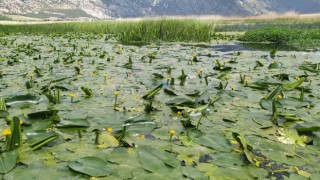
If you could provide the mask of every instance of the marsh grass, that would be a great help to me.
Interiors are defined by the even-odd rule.
[[[268,28],[272,27],[276,28],[283,27],[281,28],[301,29],[318,29],[320,26],[320,20],[318,21],[291,21],[283,22],[282,20],[280,21],[274,20],[276,21],[264,21],[247,23],[239,22],[226,24],[222,23],[220,24],[216,24],[214,30],[217,32],[242,32],[263,28]]]
[[[8,21],[12,20],[12,19],[6,16],[0,15],[0,21]]]
[[[0,32],[10,34],[16,33],[35,34],[52,34],[56,33],[60,34],[67,33],[83,33],[104,34],[108,34],[112,35],[122,43],[127,44],[147,44],[153,42],[165,41],[168,42],[208,42],[211,40],[211,36],[214,34],[212,24],[210,23],[192,19],[185,19],[181,20],[177,19],[145,19],[147,20],[135,21],[115,21],[93,22],[78,22],[58,23],[25,25],[0,25]]]
[[[267,28],[262,28],[254,30],[248,31],[239,39],[243,41],[254,42],[271,42],[280,45],[290,45],[291,47],[295,47],[299,49],[304,49],[319,46],[320,42],[320,29],[298,29],[284,28],[274,27],[271,27]]]
[[[254,41],[266,41],[284,44],[283,42],[294,42],[290,40],[295,38],[295,43],[300,42],[307,44],[318,44],[319,40],[317,30],[320,26],[320,14],[306,15],[300,15],[292,12],[284,14],[270,14],[252,17],[223,17],[219,16],[169,17],[126,19],[118,20],[87,22],[64,22],[54,23],[50,22],[38,24],[16,24],[0,25],[0,34],[15,34],[19,33],[37,35],[63,36],[72,33],[78,35],[82,33],[89,34],[107,35],[107,39],[114,37],[119,42],[123,44],[130,44],[141,45],[162,42],[209,42],[212,40],[229,40],[238,39]],[[302,38],[299,38],[301,34],[297,35],[298,29],[301,29],[301,33],[306,34],[308,41],[304,42]],[[264,29],[269,29],[273,29],[270,33]],[[265,39],[257,39],[258,37],[262,38],[265,33]],[[283,32],[279,31],[279,27],[285,30]],[[246,35],[242,37],[243,32],[248,32]],[[317,40],[312,40],[312,36]],[[297,29],[291,31],[290,29]]]
[[[265,14],[257,16],[247,17],[240,18],[240,17],[221,18],[220,20],[216,20],[214,24],[215,24],[215,32],[241,32],[253,30],[261,28],[276,27],[288,28],[303,29],[318,29],[320,26],[320,14],[299,14],[295,12],[287,12],[282,14],[270,12],[270,13]]]

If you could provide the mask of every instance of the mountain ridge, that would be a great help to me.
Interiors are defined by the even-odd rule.
[[[97,19],[123,18],[144,17],[167,16],[179,16],[202,15],[242,16],[247,16],[264,14],[270,12],[278,12],[295,11],[299,13],[315,13],[320,12],[320,0],[266,0],[262,1],[254,0],[175,0],[0,0],[0,14],[7,15],[21,15],[30,17],[45,18],[77,18],[81,17]]]

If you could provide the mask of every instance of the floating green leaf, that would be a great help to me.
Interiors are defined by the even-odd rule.
[[[208,179],[204,174],[195,168],[188,166],[184,167],[182,167],[182,172],[184,176],[189,178],[191,179],[204,180]]]
[[[4,118],[8,116],[9,116],[9,112],[7,111],[6,102],[5,104],[5,99],[2,97],[0,97],[0,118]]]
[[[41,111],[28,114],[28,117],[32,119],[48,119],[53,116],[58,114],[59,110],[50,110],[48,111]]]
[[[11,171],[16,165],[17,159],[19,155],[17,151],[11,151],[7,152],[4,152],[0,154],[0,174],[5,174]]]
[[[227,138],[221,133],[218,132],[214,130],[212,131],[205,132],[205,133],[198,130],[193,130],[189,132],[189,138],[193,141],[201,145],[214,149],[218,151],[225,152],[230,152],[231,150],[231,145]]]
[[[93,94],[92,90],[86,87],[87,86],[82,86],[81,89],[86,95],[86,96],[90,97],[94,95]]]
[[[153,99],[156,94],[162,89],[163,85],[164,84],[160,84],[160,85],[156,87],[153,89],[152,89],[146,93],[143,97],[145,99]]]
[[[180,165],[179,161],[176,160],[174,156],[167,152],[161,150],[157,148],[149,146],[139,146],[138,151],[139,159],[142,168],[150,172],[156,173],[157,172],[167,172],[169,167],[170,168],[176,168]]]
[[[283,86],[281,85],[279,85],[271,91],[264,99],[266,100],[270,100],[276,98],[277,98],[277,97],[281,92],[283,88]]]
[[[74,161],[68,163],[68,167],[73,170],[80,173],[95,177],[100,177],[107,176],[112,174],[112,171],[107,162],[99,158],[91,156],[87,156],[89,157],[84,157]]]
[[[281,69],[282,67],[282,63],[275,61],[271,62],[271,63],[268,68],[271,69]]]
[[[82,119],[80,118],[76,118],[78,119],[65,119],[61,120],[61,122],[55,126],[59,127],[58,128],[85,128],[90,126],[90,124],[86,118]]]
[[[6,147],[5,145],[6,151],[11,151],[21,146],[22,144],[22,134],[20,120],[16,115],[10,123],[10,129],[11,133],[7,136],[6,141]]]
[[[32,148],[32,150],[37,150],[50,143],[58,138],[59,138],[58,134],[54,133],[42,132],[35,132],[27,134],[28,140],[30,140],[32,143],[28,146]]]
[[[283,89],[284,89],[289,91],[294,89],[300,86],[305,80],[305,78],[301,78],[295,81],[296,82],[287,83],[283,85]]]
[[[6,100],[6,104],[9,106],[12,106],[18,104],[30,103],[34,104],[39,102],[40,101],[40,97],[29,94],[25,94],[27,95],[21,95],[15,96]]]

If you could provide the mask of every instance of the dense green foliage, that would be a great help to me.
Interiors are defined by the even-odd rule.
[[[251,42],[271,42],[273,43],[286,45],[290,44],[291,46],[310,47],[319,44],[320,40],[320,31],[319,29],[309,30],[303,30],[284,28],[260,28],[262,29],[250,30],[252,31],[247,31],[241,39],[240,37],[241,40]]]
[[[0,32],[7,33],[15,33],[38,34],[67,33],[85,33],[108,34],[117,38],[121,43],[130,44],[132,43],[145,44],[152,42],[166,41],[167,42],[177,41],[190,42],[206,42],[210,41],[213,30],[212,25],[198,20],[170,20],[163,19],[159,20],[126,21],[109,21],[103,22],[61,23],[47,24],[25,25],[4,25],[0,26]]]
[[[271,23],[265,22],[267,23],[239,23],[229,24],[231,23],[225,24],[217,24],[215,28],[215,31],[220,32],[240,32],[258,29],[263,28],[273,27],[273,28],[277,27],[286,28],[307,29],[318,29],[320,26],[320,22],[310,23]]]
[[[0,15],[0,20],[3,20],[1,21],[6,20],[12,20],[12,19],[6,16]]]
[[[320,42],[320,30],[316,28],[320,25],[319,20],[308,19],[304,21],[300,20],[290,19],[283,20],[279,19],[273,21],[267,20],[244,19],[242,23],[240,20],[225,20],[219,21],[192,19],[145,19],[143,20],[90,22],[68,22],[58,23],[36,24],[12,25],[0,25],[0,34],[16,34],[21,33],[31,35],[48,35],[58,37],[68,35],[77,37],[83,33],[87,34],[106,36],[106,40],[112,38],[123,44],[127,44],[144,45],[152,43],[165,42],[209,42],[212,40],[228,40],[237,39],[250,42],[271,42],[282,45],[286,45],[290,44],[295,49],[304,49],[318,46]],[[241,32],[247,31],[244,36]]]
[[[298,19],[292,18],[282,18],[278,19],[254,19],[232,20],[226,20],[214,23],[215,25],[215,31],[218,32],[241,32],[258,29],[263,28],[278,27],[285,28],[306,29],[318,29],[320,26],[320,20],[315,18]]]
[[[242,38],[242,40],[253,42],[271,42],[283,44],[285,43],[299,38],[300,34],[300,31],[296,29],[280,28],[262,28],[260,29],[252,30],[245,33],[245,34]]]

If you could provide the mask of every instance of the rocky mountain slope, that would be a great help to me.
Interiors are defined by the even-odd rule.
[[[283,12],[292,10],[303,13],[311,13],[320,12],[320,0],[237,0],[0,0],[0,14],[10,14],[23,15],[31,17],[46,18],[52,17],[63,18],[73,18],[84,17],[101,19],[114,18],[138,17],[147,16],[178,15],[213,15],[238,16],[257,15],[272,11],[277,12]]]

